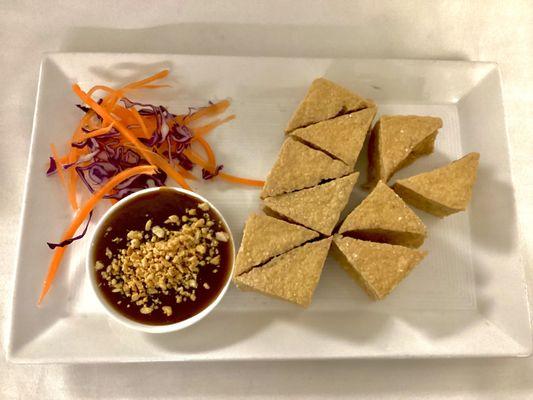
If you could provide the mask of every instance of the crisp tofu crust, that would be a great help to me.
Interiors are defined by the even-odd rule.
[[[375,106],[324,121],[302,128],[295,130],[290,134],[311,145],[320,149],[345,163],[353,168],[359,155],[368,132],[377,110]]]
[[[315,186],[324,180],[337,178],[349,174],[353,169],[341,161],[334,159],[323,152],[312,148],[290,137],[289,136],[283,144],[277,159],[267,178],[261,194],[261,198],[265,198],[306,188]]]
[[[338,221],[340,214],[346,205],[350,195],[360,173],[356,172],[344,177],[310,188],[265,199],[264,204],[267,209],[286,218],[290,221],[300,224],[323,234],[327,236],[331,234]]]
[[[253,290],[306,307],[311,303],[314,291],[319,282],[323,267],[333,238],[330,237],[319,241],[309,243],[276,257],[264,265],[255,268],[233,279],[238,287],[245,290]]]
[[[394,173],[408,165],[421,156],[429,154],[433,151],[435,138],[442,125],[442,121],[439,117],[405,115],[394,115],[392,116],[382,116],[372,131],[368,149],[369,159],[368,182],[367,186],[372,187],[376,185],[379,180],[388,181]]]
[[[270,259],[296,247],[319,236],[320,235],[316,232],[301,226],[292,224],[266,215],[252,214],[246,222],[241,245],[236,258],[234,276],[238,276],[250,270],[254,267],[264,263]]]
[[[367,101],[360,96],[324,78],[318,78],[312,82],[304,98],[300,103],[290,119],[285,131],[288,133],[298,128],[304,127],[318,122],[333,118],[338,115],[347,113],[371,106],[373,103]]]
[[[373,190],[346,218],[339,229],[339,233],[361,239],[413,247],[418,247],[423,244],[426,234],[426,227],[420,219],[404,202],[394,191],[380,180]]]
[[[338,250],[336,257],[340,258],[343,267],[355,281],[361,285],[371,298],[378,300],[385,298],[409,273],[428,253],[401,246],[364,241],[352,238],[335,235],[334,240],[335,245]]]
[[[408,203],[422,210],[439,217],[443,217],[457,212],[465,210],[471,198],[473,186],[476,179],[479,160],[479,153],[475,153],[468,154],[462,158],[435,170],[410,177],[406,179],[398,180],[393,187],[396,193]]]

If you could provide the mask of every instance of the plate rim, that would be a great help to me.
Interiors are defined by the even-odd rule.
[[[7,307],[7,322],[6,358],[9,363],[91,363],[95,362],[83,357],[63,357],[33,358],[19,354],[13,348],[12,336],[15,328],[14,311],[15,307],[16,287],[20,277],[20,269],[23,235],[28,205],[28,193],[35,160],[37,128],[43,82],[46,72],[46,64],[49,60],[57,62],[63,57],[76,57],[119,56],[139,58],[148,57],[153,58],[174,57],[228,59],[238,59],[321,60],[372,61],[400,63],[409,63],[430,65],[435,63],[471,67],[482,65],[487,67],[491,71],[497,71],[503,113],[504,131],[508,155],[510,148],[510,140],[505,117],[505,111],[501,89],[504,81],[498,64],[490,61],[445,60],[425,59],[378,58],[328,57],[287,57],[220,55],[208,55],[157,53],[97,52],[45,52],[41,60],[34,109],[28,159],[26,169],[23,197],[16,244],[15,272],[11,288],[11,307]],[[506,357],[510,356],[523,357],[529,356],[533,349],[533,341],[525,346],[515,341],[513,337],[500,330],[503,334],[516,343],[515,351],[495,354],[478,353],[474,354],[455,354],[445,355],[439,354],[395,355],[390,357],[366,355],[354,357],[333,355],[329,357],[274,357],[270,358],[260,357],[240,357],[200,360],[187,360],[187,362],[258,360],[293,360],[362,359],[417,359]],[[526,301],[526,307],[529,317],[529,338],[532,339],[530,305],[528,299],[528,289],[525,277],[525,261],[520,246],[515,252],[518,256],[520,279]],[[147,362],[151,361],[164,362],[181,361],[175,359],[151,356],[143,357],[136,357],[126,356],[124,360],[117,359],[101,360],[96,362]],[[513,205],[515,212],[517,208],[516,199],[514,195],[516,191],[512,171],[512,166],[509,159],[509,165],[513,198]],[[518,219],[513,222],[513,229],[521,239]],[[20,353],[24,346],[17,350]],[[484,321],[492,322],[483,317]]]

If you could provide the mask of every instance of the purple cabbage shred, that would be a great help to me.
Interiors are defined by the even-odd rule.
[[[82,155],[76,162],[61,165],[64,170],[74,168],[80,179],[88,190],[93,193],[102,185],[114,176],[126,169],[147,163],[135,150],[120,143],[120,132],[114,128],[106,134],[72,143],[71,146],[78,149],[87,149],[87,154]],[[155,117],[156,127],[150,138],[139,138],[141,142],[155,151],[162,145],[166,143],[167,150],[162,153],[172,165],[178,164],[187,171],[193,170],[194,163],[184,154],[184,150],[190,147],[193,136],[192,132],[187,126],[176,123],[176,115],[169,112],[164,106],[135,102],[125,98],[120,99],[126,109],[135,107],[140,115]],[[140,175],[134,176],[116,186],[114,193],[105,196],[105,198],[119,200],[135,192],[146,188],[164,186],[168,175],[159,169],[155,175]],[[84,236],[92,216],[91,211],[87,224],[80,235],[58,243],[47,243],[51,249],[66,246]],[[224,166],[218,165],[214,174],[202,168],[202,179],[209,180],[216,176]],[[50,156],[49,166],[46,172],[47,176],[57,173],[58,163]],[[186,118],[192,115],[203,107],[189,107]],[[86,113],[90,111],[90,107],[80,104],[76,104],[77,108]],[[96,114],[93,122],[97,124],[103,120]],[[90,134],[92,130],[82,127],[83,132]],[[100,98],[98,105],[102,102]]]
[[[218,165],[213,173],[205,169],[202,169],[202,177],[204,180],[208,180],[213,178],[218,175],[219,171],[223,169],[223,165]]]
[[[88,218],[85,226],[81,234],[72,238],[68,239],[65,240],[59,243],[53,243],[47,242],[47,246],[48,245],[50,249],[54,249],[57,247],[64,247],[74,242],[75,241],[80,239],[84,237],[87,231],[90,222],[92,218],[93,212],[91,211]]]

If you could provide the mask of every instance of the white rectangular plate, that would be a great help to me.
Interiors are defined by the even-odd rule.
[[[531,335],[523,267],[519,255],[514,201],[498,69],[495,64],[440,61],[262,58],[130,54],[51,54],[43,59],[36,107],[22,223],[8,352],[10,360],[21,362],[113,362],[219,360],[515,356],[527,356],[531,350]],[[44,175],[50,143],[64,144],[80,115],[73,106],[77,101],[69,86],[76,81],[86,88],[97,83],[116,85],[170,67],[173,88],[140,94],[144,100],[166,105],[177,112],[215,99],[231,98],[236,120],[217,129],[210,139],[226,171],[263,179],[273,163],[284,137],[283,127],[312,80],[322,75],[377,101],[380,113],[424,114],[440,116],[445,123],[437,139],[435,153],[402,170],[395,178],[401,178],[439,166],[474,150],[482,153],[479,174],[469,210],[441,220],[419,212],[428,227],[427,257],[388,299],[372,303],[332,260],[328,260],[312,306],[306,310],[262,296],[231,289],[219,307],[202,322],[182,332],[154,336],[130,331],[108,319],[90,291],[84,271],[84,242],[70,247],[52,291],[41,308],[35,305],[51,253],[44,242],[57,239],[72,216],[59,182]],[[213,201],[222,210],[238,240],[246,217],[260,207],[258,190],[216,182],[197,182],[193,188]],[[357,188],[350,203],[360,201],[364,193]],[[363,155],[358,164],[364,182],[365,160]]]

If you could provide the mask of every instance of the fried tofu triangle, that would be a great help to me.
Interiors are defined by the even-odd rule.
[[[292,224],[266,215],[252,214],[246,222],[241,245],[236,258],[235,271],[234,276],[238,276],[265,262],[274,257],[279,255],[319,236],[320,235],[316,232],[301,226]]]
[[[435,216],[442,217],[465,210],[471,198],[473,186],[475,182],[479,160],[479,153],[472,152],[462,158],[435,170],[410,177],[406,179],[398,180],[393,187],[396,193],[408,203]]]
[[[373,103],[350,91],[324,78],[318,78],[312,82],[304,98],[298,106],[290,119],[285,131],[288,133],[296,129],[329,119],[339,115],[366,108],[374,104]]]
[[[314,186],[324,180],[337,178],[349,174],[353,169],[340,161],[334,159],[321,151],[312,148],[289,137],[283,144],[277,159],[274,165],[268,175],[260,197],[264,198],[295,191],[301,189]]]
[[[311,303],[314,291],[319,281],[332,239],[331,237],[319,241],[309,243],[276,257],[264,265],[254,268],[248,272],[233,278],[238,287],[244,290],[253,290],[306,307]]]
[[[302,225],[328,236],[331,234],[340,217],[340,214],[346,205],[359,174],[360,173],[356,172],[344,177],[310,188],[265,199],[264,203],[267,213],[271,212],[275,215],[280,216],[298,224]]]
[[[383,116],[373,128],[370,138],[368,151],[369,159],[368,180],[367,187],[374,187],[379,180],[388,181],[394,173],[410,164],[418,158],[433,152],[435,139],[438,131],[442,126],[442,120],[438,117],[393,115],[395,116]]]
[[[420,219],[404,202],[394,191],[381,181],[380,181],[373,190],[346,218],[339,229],[340,234],[370,241],[401,245],[409,247],[418,247],[422,245],[426,236],[426,227]]]
[[[401,246],[366,241],[335,235],[334,240],[336,250],[335,256],[346,271],[367,293],[373,299],[380,300],[386,297],[428,253]]]
[[[312,146],[320,149],[336,158],[341,160],[349,166],[354,167],[377,110],[376,107],[366,108],[366,109],[354,112],[308,126],[307,127],[294,130],[291,135],[296,137]]]

